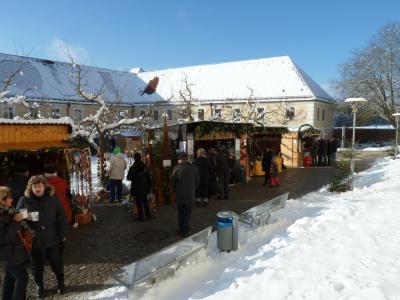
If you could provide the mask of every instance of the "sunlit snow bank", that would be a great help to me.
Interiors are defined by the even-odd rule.
[[[240,230],[240,250],[233,253],[221,253],[216,250],[215,234],[209,245],[207,252],[200,255],[197,264],[187,266],[178,270],[175,276],[157,284],[140,296],[122,287],[116,287],[91,295],[91,299],[244,299],[366,299],[400,299],[400,225],[400,160],[394,161],[387,158],[378,160],[371,169],[357,174],[354,191],[341,194],[330,193],[324,188],[319,191],[310,193],[299,199],[289,200],[285,209],[279,211],[274,214],[274,224],[251,231]]]

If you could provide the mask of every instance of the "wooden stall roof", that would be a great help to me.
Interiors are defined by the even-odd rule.
[[[1,152],[13,150],[34,150],[49,148],[64,148],[68,147],[66,141],[69,139],[71,131],[73,125],[69,121],[56,119],[52,119],[48,120],[44,119],[36,120],[18,120],[0,119],[0,150]]]

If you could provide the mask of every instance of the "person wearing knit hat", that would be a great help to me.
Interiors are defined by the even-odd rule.
[[[26,295],[26,289],[28,281],[28,274],[26,269],[29,262],[29,258],[28,254],[25,250],[18,234],[18,231],[24,228],[29,228],[25,221],[23,219],[23,215],[15,210],[12,206],[13,198],[12,200],[11,191],[8,187],[0,186],[0,261],[6,262],[3,280],[2,294],[3,299],[25,299]]]
[[[115,147],[113,151],[114,155],[115,154],[121,153],[121,148],[119,147]]]
[[[116,197],[118,202],[122,202],[122,181],[124,177],[125,173],[125,169],[127,168],[127,163],[124,156],[121,152],[121,147],[114,147],[114,153],[113,157],[109,160],[109,168],[110,198],[110,202],[114,202]]]

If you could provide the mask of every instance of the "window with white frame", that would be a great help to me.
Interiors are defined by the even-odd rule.
[[[167,116],[168,120],[172,120],[172,110],[168,109],[170,110],[167,110]]]
[[[11,104],[7,104],[6,102],[3,107],[3,117],[7,119],[13,119],[15,116],[15,106]]]
[[[28,108],[28,112],[31,118],[33,119],[37,119],[39,116],[39,107],[37,106],[31,106],[29,107]]]
[[[220,118],[222,117],[222,109],[215,109],[214,112],[214,116]]]
[[[295,116],[295,108],[293,107],[289,107],[291,108],[288,108],[286,113],[288,121],[289,120],[293,120]]]
[[[153,115],[154,120],[157,121],[159,120],[159,114],[158,110],[154,110]]]
[[[58,107],[52,107],[51,110],[50,117],[56,119],[60,118],[61,116],[61,109]]]
[[[74,109],[74,114],[73,116],[75,121],[81,121],[83,118],[83,113],[82,109]]]
[[[198,119],[200,120],[204,120],[204,109],[198,109]]]
[[[320,119],[320,110],[321,109],[317,108],[317,121],[321,120]]]
[[[239,121],[241,116],[241,112],[240,108],[235,108],[233,112],[233,118],[238,121]]]
[[[258,107],[257,110],[257,117],[260,119],[258,120],[263,120],[265,119],[264,108],[262,107]]]

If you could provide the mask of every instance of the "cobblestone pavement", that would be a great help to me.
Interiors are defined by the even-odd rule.
[[[79,293],[106,289],[114,284],[109,274],[122,266],[133,262],[179,240],[180,236],[176,234],[177,224],[177,213],[175,205],[168,205],[158,208],[155,220],[143,222],[135,221],[134,216],[124,207],[118,204],[95,203],[93,207],[98,220],[94,223],[82,226],[77,230],[71,228],[65,250],[65,271],[67,294],[63,296],[56,295],[56,282],[53,274],[47,266],[45,272],[45,282],[46,296],[50,298],[77,299],[81,297]],[[331,167],[324,167],[320,168],[285,169],[280,175],[281,185],[278,189],[262,186],[263,178],[253,178],[246,184],[231,185],[229,189],[230,195],[230,200],[222,200],[210,199],[209,206],[200,208],[194,207],[192,215],[191,232],[195,233],[208,226],[214,224],[216,213],[223,210],[232,210],[239,213],[285,192],[289,192],[289,198],[297,198],[311,191],[317,190],[324,185],[329,183],[338,170]],[[163,240],[148,242],[139,241],[139,237],[149,237],[147,232],[151,235],[152,230],[162,234]],[[33,299],[33,280],[30,273],[29,295],[27,299]],[[2,281],[3,274],[1,270],[0,276]]]

